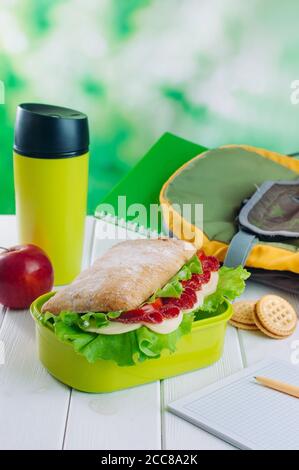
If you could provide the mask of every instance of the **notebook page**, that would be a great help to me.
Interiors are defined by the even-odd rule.
[[[273,360],[245,370],[197,393],[176,402],[170,405],[170,410],[238,447],[253,449],[299,449],[299,399],[273,390],[256,383],[254,376],[264,376],[299,386],[299,366],[293,366],[286,362]]]

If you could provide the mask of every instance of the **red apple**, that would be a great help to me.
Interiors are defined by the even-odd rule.
[[[0,303],[12,309],[25,309],[29,307],[33,300],[45,293],[51,291],[53,284],[54,276],[52,264],[43,250],[33,244],[15,246],[7,249],[1,248],[3,250],[0,254]]]

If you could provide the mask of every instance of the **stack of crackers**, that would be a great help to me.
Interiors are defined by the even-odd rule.
[[[233,304],[233,315],[230,321],[232,325],[238,328],[248,330],[259,330],[269,337],[276,339],[282,339],[288,337],[295,331],[297,323],[297,315],[290,303],[283,298],[276,295],[266,295],[257,301],[240,301]]]

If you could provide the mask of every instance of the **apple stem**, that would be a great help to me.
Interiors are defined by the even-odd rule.
[[[7,251],[7,252],[10,250],[4,247],[1,247],[0,245],[0,250]]]

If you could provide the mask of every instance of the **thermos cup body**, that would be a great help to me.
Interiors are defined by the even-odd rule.
[[[63,108],[45,105],[24,104],[18,107],[15,135],[14,156],[14,174],[17,222],[18,226],[19,242],[23,244],[32,243],[40,247],[47,253],[54,267],[54,281],[56,285],[62,285],[71,282],[81,269],[86,209],[88,178],[89,144],[87,119],[85,115],[76,111]]]

